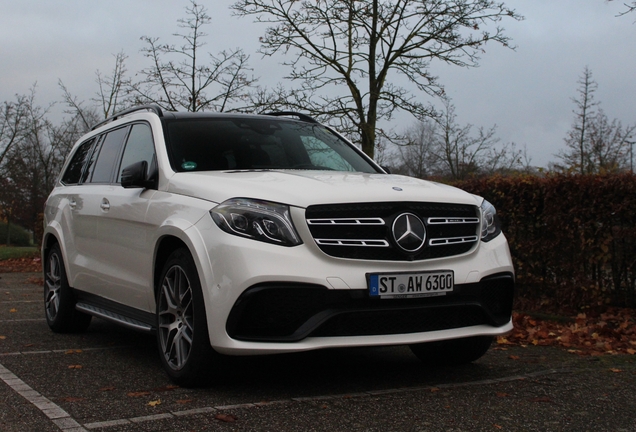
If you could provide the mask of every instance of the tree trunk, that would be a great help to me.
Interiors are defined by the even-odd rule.
[[[371,158],[374,159],[375,141],[375,124],[371,124],[367,122],[367,123],[360,123],[361,139],[361,143],[362,151]]]

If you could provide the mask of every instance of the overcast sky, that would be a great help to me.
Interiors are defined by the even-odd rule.
[[[493,44],[487,47],[479,68],[467,69],[434,65],[433,71],[445,86],[455,105],[458,123],[489,127],[496,123],[500,140],[527,146],[533,165],[546,166],[563,146],[563,139],[574,121],[572,97],[577,96],[577,81],[587,65],[599,87],[595,96],[610,119],[618,118],[625,125],[636,123],[636,13],[621,17],[615,17],[625,9],[620,0],[608,3],[604,0],[505,0],[506,4],[525,17],[524,21],[507,20],[502,23],[517,49],[513,51]],[[165,42],[175,41],[170,35],[177,31],[176,20],[185,16],[184,9],[189,0],[0,0],[0,101],[13,100],[15,94],[25,94],[37,81],[37,103],[44,106],[62,99],[57,83],[60,78],[73,94],[84,100],[91,98],[96,91],[95,70],[109,74],[114,64],[114,54],[123,50],[129,57],[127,64],[129,72],[135,72],[147,66],[146,59],[138,52],[143,46],[140,36],[158,37]],[[216,55],[220,50],[240,47],[251,56],[250,63],[262,84],[272,85],[287,71],[277,67],[282,57],[263,61],[256,51],[263,27],[253,24],[250,19],[233,17],[229,9],[232,0],[201,0],[214,20],[205,30],[209,33],[207,50]]]

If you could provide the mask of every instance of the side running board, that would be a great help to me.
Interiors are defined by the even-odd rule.
[[[79,311],[101,318],[108,320],[115,323],[138,331],[147,332],[153,331],[153,327],[147,323],[99,307],[88,303],[78,302],[75,307]]]

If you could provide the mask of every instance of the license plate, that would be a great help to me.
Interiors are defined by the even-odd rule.
[[[400,273],[372,274],[368,275],[370,297],[386,299],[426,297],[446,295],[448,293],[453,291],[454,285],[454,276],[453,272],[449,270],[442,271],[415,273]]]

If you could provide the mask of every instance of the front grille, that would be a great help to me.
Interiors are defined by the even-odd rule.
[[[506,273],[485,278],[478,283],[456,285],[453,292],[445,296],[407,299],[384,299],[370,298],[367,290],[335,290],[315,285],[273,284],[259,285],[246,290],[237,301],[230,314],[226,327],[228,334],[235,339],[251,341],[278,342],[296,342],[308,337],[360,336],[416,333],[467,327],[477,325],[488,325],[499,327],[507,323],[511,317],[514,286],[513,275]]]
[[[368,203],[317,205],[308,207],[306,211],[306,220],[310,231],[318,247],[328,255],[341,258],[375,260],[413,261],[452,256],[468,252],[478,243],[480,229],[480,214],[477,206],[456,204],[409,202],[391,202],[387,203]],[[412,252],[400,248],[393,233],[393,225],[396,218],[405,213],[416,215],[425,226],[426,238],[422,247]]]

